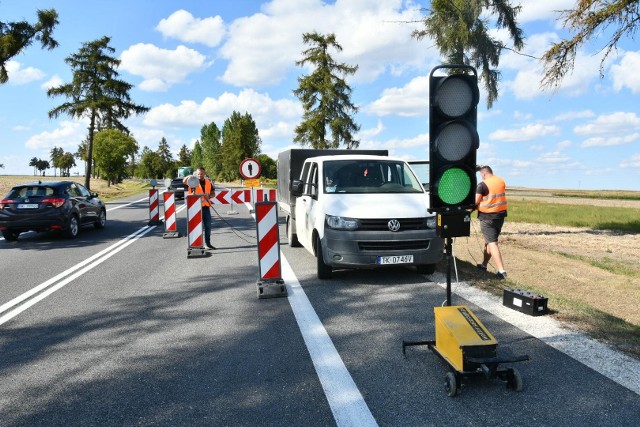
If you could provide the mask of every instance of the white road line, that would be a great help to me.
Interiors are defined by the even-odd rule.
[[[130,235],[120,241],[87,259],[73,267],[61,273],[27,292],[0,306],[0,313],[1,313],[19,304],[41,291],[46,290],[38,295],[0,317],[0,326],[35,304],[66,285],[78,277],[100,264],[155,228],[155,226],[146,226]],[[57,281],[72,273],[75,273],[59,282]],[[50,286],[57,282],[56,286]],[[80,267],[82,270],[76,272]]]
[[[129,206],[133,204],[138,203],[142,201],[148,200],[148,197],[146,197],[132,202],[121,205],[107,209],[107,213],[108,212],[119,209],[124,207]]]
[[[283,278],[288,290],[288,299],[326,396],[337,426],[342,427],[352,426],[357,427],[378,426],[357,386],[349,373],[325,328],[316,313],[285,257],[281,253],[281,263]]]
[[[343,362],[331,339],[306,295],[303,289],[285,257],[281,252],[281,267],[283,279],[287,288],[289,302],[308,350],[336,423],[338,427],[372,427],[378,425],[371,413],[362,395]],[[246,202],[245,206],[253,212],[253,204]]]

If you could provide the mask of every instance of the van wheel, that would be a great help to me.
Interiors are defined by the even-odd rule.
[[[321,241],[319,237],[320,236],[316,236],[316,243],[315,247],[316,251],[317,267],[317,278],[322,280],[323,279],[329,279],[332,275],[332,267],[326,264],[323,257],[323,253]]]
[[[287,219],[286,224],[286,228],[287,236],[289,243],[290,247],[299,247],[301,246],[296,233],[293,233],[293,228],[291,222],[292,221],[290,216],[288,216]]]

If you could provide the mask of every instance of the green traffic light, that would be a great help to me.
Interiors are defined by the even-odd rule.
[[[437,187],[438,197],[445,203],[451,205],[455,205],[460,203],[466,199],[471,190],[471,180],[468,174],[465,170],[458,168],[450,168],[443,173],[438,183],[438,189]]]

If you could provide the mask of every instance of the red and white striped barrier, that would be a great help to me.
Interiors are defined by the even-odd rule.
[[[254,203],[266,201],[270,201],[275,202],[276,200],[276,190],[274,189],[263,189],[259,188],[261,189],[255,189],[255,198]]]
[[[267,298],[283,296],[287,296],[286,287],[281,276],[281,270],[277,208],[277,202],[259,202],[255,204],[258,247],[259,269],[260,278],[257,283],[258,285],[258,298]]]
[[[159,218],[159,202],[158,189],[153,188],[149,190],[149,221],[148,225],[158,225],[162,223]]]
[[[163,193],[164,203],[164,209],[165,231],[162,238],[172,238],[181,237],[177,229],[176,213],[175,202],[175,193],[172,191],[166,191]]]
[[[205,256],[206,254],[204,247],[202,210],[201,197],[200,195],[186,195],[187,213],[187,233],[188,249],[187,258]]]

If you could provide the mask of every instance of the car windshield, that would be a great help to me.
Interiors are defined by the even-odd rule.
[[[324,162],[323,179],[324,193],[424,193],[422,186],[406,163],[401,161],[368,159],[366,160],[342,160],[328,161]]]
[[[31,186],[25,186],[17,187],[12,189],[8,196],[9,199],[23,198],[52,196],[55,192],[54,187],[48,187],[36,185]]]

